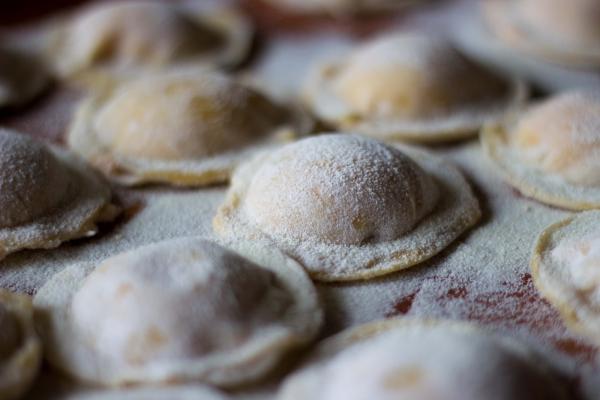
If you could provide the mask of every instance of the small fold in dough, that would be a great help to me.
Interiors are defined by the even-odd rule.
[[[573,210],[580,210],[600,208],[600,159],[598,155],[600,148],[600,91],[573,90],[559,94],[514,114],[501,123],[484,127],[481,138],[483,147],[489,159],[506,181],[524,194],[544,203]]]
[[[300,262],[314,279],[328,281],[367,279],[413,266],[435,255],[477,222],[480,216],[479,204],[461,173],[452,166],[433,155],[408,147],[396,148],[368,138],[342,133],[320,135],[289,144],[273,152],[263,153],[237,169],[226,197],[213,221],[213,228],[221,236],[230,239],[256,240],[276,246]]]
[[[309,108],[320,118],[339,129],[348,130],[383,140],[400,140],[424,143],[456,140],[475,135],[481,126],[486,122],[499,120],[510,110],[520,105],[526,97],[527,91],[524,84],[517,80],[509,80],[474,62],[454,48],[444,38],[418,33],[392,33],[367,42],[340,60],[317,65],[305,84],[304,99]]]
[[[240,161],[262,148],[306,134],[313,128],[311,118],[297,107],[278,104],[260,92],[216,71],[189,69],[173,69],[116,84],[101,94],[93,95],[83,101],[78,108],[68,135],[69,147],[84,157],[112,178],[123,184],[165,183],[182,186],[200,186],[227,181],[231,172]]]
[[[52,365],[78,380],[106,386],[121,386],[131,384],[165,384],[191,382],[201,382],[222,387],[230,387],[258,380],[274,368],[289,351],[310,342],[320,330],[323,317],[315,288],[298,264],[275,250],[258,246],[251,242],[229,244],[227,248],[210,240],[195,237],[159,242],[110,257],[99,263],[75,264],[58,273],[40,289],[34,299],[36,325],[47,350],[46,355]]]
[[[417,400],[446,400],[450,399],[473,400],[564,400],[568,398],[566,390],[539,357],[523,345],[510,338],[492,335],[470,324],[461,322],[411,319],[392,319],[369,323],[340,333],[322,342],[309,356],[304,365],[285,380],[277,396],[277,400],[339,400],[365,400],[369,399],[388,400],[406,399]]]
[[[64,150],[38,142],[20,133],[0,128],[0,259],[10,253],[24,249],[53,248],[68,240],[84,237],[93,236],[97,230],[96,223],[114,219],[118,213],[118,209],[111,201],[111,191],[109,185],[97,174],[77,157]]]
[[[35,332],[33,324],[31,298],[26,295],[13,293],[0,288],[0,398],[4,400],[14,400],[19,398],[28,391],[40,368],[42,359],[42,350],[40,342]]]

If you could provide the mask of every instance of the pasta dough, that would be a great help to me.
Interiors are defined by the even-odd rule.
[[[335,15],[356,14],[362,14],[370,12],[383,11],[396,9],[407,6],[420,1],[410,0],[263,0],[273,5],[295,13],[317,14],[322,13],[326,13]]]
[[[82,7],[71,15],[56,21],[47,36],[46,51],[58,74],[65,77],[102,69],[120,72],[131,70],[163,68],[175,64],[186,64],[224,66],[237,63],[247,54],[252,36],[249,22],[234,10],[222,8],[206,11],[189,8],[163,1],[128,0],[124,1],[94,4]]]
[[[600,301],[600,276],[598,270],[598,266],[600,259],[600,231],[597,226],[600,221],[600,213],[596,211],[588,211],[570,217],[551,225],[540,235],[535,246],[531,262],[532,274],[536,286],[545,298],[558,309],[567,326],[586,336],[596,343],[600,343],[600,318],[598,312]]]
[[[16,132],[0,128],[0,259],[10,253],[27,248],[52,248],[67,240],[94,235],[97,222],[110,220],[116,216],[118,210],[111,202],[111,192],[109,186],[86,165],[77,158],[63,150],[45,145]]]
[[[600,207],[600,176],[599,172],[600,160],[597,155],[600,150],[600,93],[588,91],[572,91],[560,94],[528,109],[501,124],[488,126],[484,131],[482,137],[483,146],[489,157],[508,182],[527,195],[548,204],[575,210],[595,208]]]
[[[40,343],[33,326],[31,300],[29,296],[13,293],[6,290],[0,289],[0,397],[4,400],[11,400],[20,398],[29,388],[37,374],[41,364],[42,352]]]
[[[276,251],[258,247],[251,243],[238,243],[229,249],[200,237],[160,242],[111,257],[98,264],[92,263],[71,266],[55,276],[39,291],[34,300],[38,329],[46,347],[50,363],[77,379],[104,385],[124,385],[134,383],[165,383],[198,381],[226,387],[258,379],[274,367],[286,352],[309,341],[317,334],[322,322],[322,315],[314,287],[297,264]]]
[[[238,169],[234,177],[225,202],[219,209],[213,223],[215,230],[224,237],[262,240],[275,244],[303,264],[314,279],[322,280],[348,280],[369,278],[412,266],[437,253],[478,220],[480,213],[478,203],[461,174],[452,167],[432,156],[409,148],[398,149],[373,140],[350,134],[326,134],[287,145],[275,152],[261,155]]]
[[[46,67],[37,57],[24,51],[2,47],[0,50],[0,108],[21,106],[32,100],[40,94],[45,89],[49,86],[51,79]]]
[[[473,136],[484,122],[498,120],[510,109],[521,103],[525,97],[525,88],[521,82],[510,82],[468,59],[441,38],[415,33],[396,33],[386,35],[364,44],[342,60],[318,66],[306,82],[305,99],[310,108],[321,118],[339,128],[346,129],[385,140],[395,139],[422,142],[444,141]]]
[[[508,45],[525,53],[556,63],[577,66],[600,66],[600,4],[595,0],[577,0],[566,2],[559,0],[487,0],[484,4],[484,12],[489,26],[493,33]]]
[[[368,324],[343,332],[321,343],[303,367],[285,381],[278,396],[278,400],[298,400],[302,399],[329,400],[339,399],[356,400],[378,399],[383,400],[403,399],[422,400],[468,400],[567,399],[566,391],[554,380],[552,375],[536,356],[521,344],[510,339],[490,335],[468,324],[441,321],[392,319]]]
[[[177,385],[168,387],[158,387],[154,386],[150,387],[107,389],[95,389],[87,388],[79,390],[61,397],[64,400],[166,400],[226,400],[231,398],[222,393],[212,389],[207,386],[197,385]]]
[[[118,85],[103,95],[93,96],[82,102],[75,116],[68,138],[69,146],[113,178],[124,184],[163,183],[186,186],[198,186],[226,181],[237,163],[261,147],[306,133],[313,125],[303,112],[275,103],[261,93],[217,72],[176,69],[151,75]]]

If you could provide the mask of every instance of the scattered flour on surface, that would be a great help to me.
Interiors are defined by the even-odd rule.
[[[540,298],[533,286],[529,272],[529,260],[535,239],[548,225],[571,214],[522,197],[502,181],[493,167],[485,160],[477,141],[434,150],[457,164],[469,178],[481,201],[484,212],[483,220],[442,253],[422,265],[404,272],[360,283],[317,285],[327,312],[327,323],[324,335],[335,333],[344,328],[394,315],[442,317],[473,320],[489,327],[515,336],[543,352],[559,369],[581,381],[582,391],[591,399],[597,398],[600,391],[599,367],[596,363],[596,348],[566,330],[554,309]],[[140,211],[128,220],[104,231],[98,237],[67,244],[50,251],[28,251],[10,256],[0,264],[0,286],[31,293],[41,286],[50,276],[72,262],[103,258],[124,250],[163,239],[194,234],[212,235],[211,219],[224,197],[225,187],[197,190],[137,189],[131,197],[142,202]],[[276,80],[272,90],[287,96],[295,90],[314,53],[310,50],[313,46],[321,57],[327,56],[332,42],[348,47],[348,41],[342,38],[326,41],[320,36],[314,36],[297,47],[292,46],[296,37],[271,44],[256,67],[262,80]],[[51,395],[53,390],[60,394],[61,381],[46,371],[33,398],[64,400],[62,395]],[[41,114],[31,123],[26,119],[12,121],[12,125],[26,126],[28,132],[34,132],[44,125]],[[254,394],[241,394],[235,397],[263,399],[272,391],[270,387],[256,389]],[[53,121],[50,127],[52,138],[57,138],[58,126]],[[586,82],[572,79],[568,84]]]

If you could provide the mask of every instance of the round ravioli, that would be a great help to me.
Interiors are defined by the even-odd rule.
[[[305,100],[316,115],[332,125],[384,140],[394,139],[421,142],[445,141],[474,135],[484,122],[498,120],[510,109],[522,103],[525,97],[525,89],[522,83],[508,81],[465,57],[444,40],[438,37],[415,33],[395,33],[378,38],[363,45],[341,60],[318,66],[309,77],[305,89]]]
[[[33,324],[31,301],[30,296],[17,294],[0,289],[0,398],[4,400],[11,400],[19,398],[27,391],[37,374],[41,364],[42,356],[41,344],[36,335]]]
[[[160,68],[175,64],[196,64],[222,66],[237,64],[248,53],[252,36],[252,30],[249,23],[242,15],[230,8],[212,8],[194,7],[194,1],[188,7],[164,1],[125,0],[116,2],[101,2],[85,6],[71,15],[55,21],[47,36],[46,53],[60,76],[71,76],[84,72],[107,70],[120,71]]]
[[[107,183],[89,167],[76,157],[61,149],[45,145],[16,132],[0,128],[0,258],[21,249],[52,248],[67,240],[95,235],[97,222],[110,220],[116,216],[116,208],[111,202],[111,190]]]
[[[526,195],[548,204],[575,210],[591,209],[600,207],[600,159],[598,155],[600,148],[600,92],[573,91],[563,93],[531,107],[499,124],[487,126],[483,131],[482,140],[484,149],[491,160],[509,183]]]
[[[480,213],[478,202],[461,173],[445,162],[427,153],[408,148],[395,148],[371,139],[349,134],[326,134],[289,144],[274,152],[260,155],[237,170],[224,203],[219,209],[213,223],[215,231],[226,238],[241,238],[272,243],[303,264],[314,279],[329,281],[364,279],[385,274],[420,263],[439,252],[479,219]]]
[[[489,27],[494,34],[508,45],[531,55],[561,64],[585,66],[600,66],[600,3],[596,0],[574,0],[566,2],[561,0],[487,0],[484,4],[484,13]]]
[[[568,398],[565,389],[558,384],[551,371],[528,349],[512,339],[492,335],[469,324],[446,321],[394,319],[368,324],[343,332],[321,343],[300,370],[286,379],[279,393],[278,400],[300,400],[304,399],[323,400],[366,400],[370,399],[387,400],[403,399],[424,400],[555,400]]]
[[[34,56],[19,50],[4,48],[0,48],[0,108],[21,106],[30,101],[40,94],[50,83],[50,79],[49,74],[46,68],[40,60]]]
[[[69,146],[113,178],[124,184],[163,183],[186,186],[194,186],[225,182],[238,162],[259,148],[306,133],[311,129],[310,118],[299,110],[277,104],[259,92],[217,72],[205,70],[180,69],[151,75],[117,85],[103,94],[93,96],[83,101],[75,115],[68,137]]]
[[[532,273],[535,285],[545,298],[559,310],[562,317],[568,326],[585,335],[595,342],[600,343],[600,263],[600,211],[588,211],[568,218],[552,225],[543,232],[537,241],[531,263]]]
[[[322,314],[314,287],[299,265],[277,251],[258,247],[251,243],[237,243],[230,249],[202,238],[185,238],[157,243],[111,257],[101,262],[72,265],[53,277],[37,294],[34,300],[37,328],[47,349],[46,354],[51,364],[77,379],[101,385],[124,385],[134,383],[164,383],[198,381],[225,387],[236,385],[260,378],[273,368],[286,352],[311,340],[318,332],[322,322]]]
[[[62,400],[228,400],[230,397],[207,386],[195,385],[175,385],[177,386],[157,387],[147,387],[112,389],[95,389],[87,388],[80,390],[61,396]]]
[[[267,3],[290,12],[305,14],[327,14],[336,15],[361,14],[394,10],[416,3],[422,2],[422,0],[262,0]]]

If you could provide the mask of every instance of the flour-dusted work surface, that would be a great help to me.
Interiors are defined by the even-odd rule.
[[[500,333],[516,337],[541,353],[563,376],[574,394],[583,399],[600,399],[600,380],[596,346],[566,328],[556,310],[542,298],[533,284],[529,266],[530,257],[537,237],[547,226],[573,213],[545,206],[521,195],[502,180],[492,164],[485,157],[476,139],[449,145],[434,146],[430,150],[452,162],[465,174],[480,201],[483,212],[481,222],[432,259],[411,269],[368,281],[317,285],[325,310],[326,322],[322,337],[329,336],[346,328],[383,318],[398,316],[431,317],[473,321]],[[97,236],[66,243],[55,249],[26,251],[11,255],[0,262],[0,287],[33,294],[55,273],[75,262],[100,260],[129,249],[166,239],[195,235],[212,235],[212,219],[225,196],[226,185],[199,189],[175,189],[164,186],[149,186],[135,189],[115,187],[115,196],[125,212],[116,221],[101,225]],[[298,91],[303,79],[317,59],[331,59],[346,51],[360,38],[399,26],[447,29],[469,2],[444,2],[372,22],[358,23],[356,29],[337,29],[344,23],[331,24],[327,21],[306,25],[306,20],[295,20],[286,32],[285,20],[255,0],[245,0],[242,5],[252,13],[267,12],[266,17],[257,18],[261,30],[258,49],[242,73],[255,79],[279,98],[285,98]],[[24,110],[0,113],[0,126],[12,128],[53,143],[62,143],[73,110],[80,96],[75,90],[57,86]],[[44,368],[28,399],[73,399],[83,393],[92,395],[100,390],[76,386],[48,367]],[[279,382],[271,380],[263,385],[233,392],[235,398],[271,398]],[[303,32],[301,26],[311,26]]]

